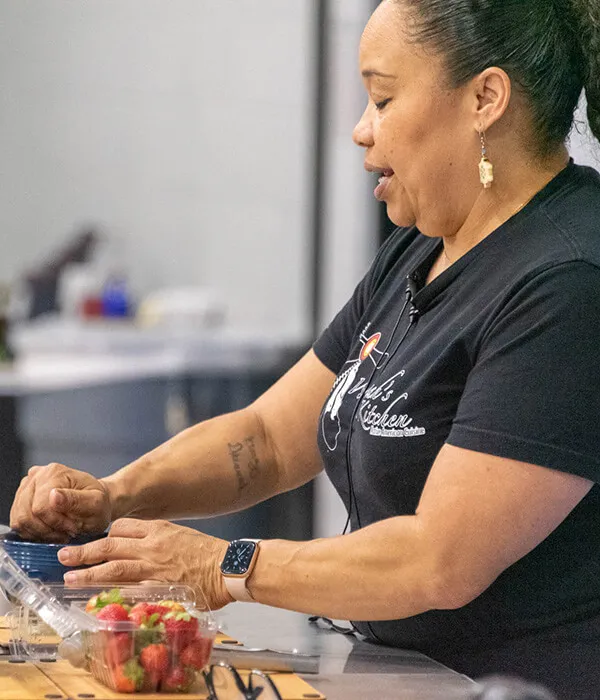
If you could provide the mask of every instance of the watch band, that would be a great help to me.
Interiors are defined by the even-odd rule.
[[[252,572],[259,553],[259,547],[257,546],[252,559],[251,564],[246,574],[242,576],[236,576],[223,574],[224,581],[229,594],[233,597],[235,601],[242,602],[256,602],[247,587],[247,581]],[[258,546],[261,539],[241,538],[245,541],[255,542]]]

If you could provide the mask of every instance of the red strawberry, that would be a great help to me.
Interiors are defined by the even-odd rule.
[[[117,692],[124,693],[136,693],[136,685],[134,681],[126,676],[120,667],[115,669],[113,677],[113,682],[114,688]]]
[[[168,642],[175,652],[178,653],[195,639],[198,631],[198,619],[194,617],[187,612],[178,612],[172,611],[163,618],[163,621]]]
[[[195,677],[192,671],[181,666],[178,666],[171,669],[163,680],[161,686],[161,691],[174,692],[185,692],[189,689],[193,682]]]
[[[102,608],[95,616],[100,620],[111,622],[117,622],[126,621],[130,618],[127,611],[121,604],[115,603],[111,603]]]
[[[212,648],[212,639],[204,637],[198,637],[185,647],[180,657],[180,661],[183,666],[189,666],[199,671],[206,666],[208,662]]]
[[[105,591],[91,597],[87,602],[85,610],[89,613],[96,614],[98,611],[107,606],[114,603],[122,605],[123,604],[123,600],[120,589],[117,588],[107,592]]]
[[[169,609],[159,604],[141,602],[134,605],[129,614],[129,619],[133,621],[138,626],[145,624],[151,623],[150,626],[161,620],[163,616],[169,612]],[[152,621],[151,618],[155,615],[159,616]]]
[[[139,659],[141,665],[147,673],[156,674],[160,678],[165,675],[169,667],[169,650],[165,644],[152,644],[142,649]]]
[[[106,659],[108,664],[112,666],[118,666],[131,659],[134,653],[134,647],[132,638],[128,632],[120,632],[118,633],[112,633],[106,644]]]
[[[114,687],[118,692],[129,693],[133,693],[142,687],[144,680],[144,671],[139,665],[135,659],[132,659],[123,665],[114,668],[113,675],[113,683]]]

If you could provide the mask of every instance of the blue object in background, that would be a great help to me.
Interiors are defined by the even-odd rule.
[[[108,317],[127,317],[131,312],[129,295],[125,279],[115,277],[110,279],[106,284],[103,290],[101,299],[102,303],[102,315]]]
[[[66,544],[42,543],[23,540],[18,533],[12,531],[3,535],[1,542],[3,548],[15,562],[19,566],[27,573],[30,578],[35,578],[48,583],[62,583],[64,574],[69,571],[87,567],[65,567],[58,561],[58,551],[68,545],[78,546],[105,537],[106,533],[98,535],[78,536]]]

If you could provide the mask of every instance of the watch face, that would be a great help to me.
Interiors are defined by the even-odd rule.
[[[221,565],[221,570],[223,574],[236,575],[243,575],[247,573],[257,546],[257,543],[245,540],[235,540],[231,542]]]

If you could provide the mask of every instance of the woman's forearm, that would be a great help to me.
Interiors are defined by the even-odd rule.
[[[453,607],[450,595],[446,596],[435,553],[425,542],[416,517],[399,517],[372,525],[349,535],[298,542],[279,540],[262,541],[256,566],[248,582],[250,593],[259,603],[337,619],[368,620],[402,619],[439,607]]]
[[[280,479],[277,465],[258,414],[251,409],[245,409],[200,423],[184,431],[102,481],[108,489],[112,506],[112,520],[127,516],[145,519],[164,518],[206,517],[242,509],[278,493]]]

